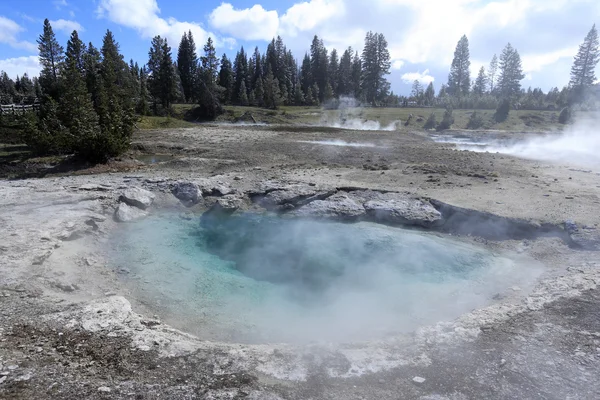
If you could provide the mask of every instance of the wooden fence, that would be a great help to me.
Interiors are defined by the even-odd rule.
[[[31,112],[39,110],[39,104],[23,105],[10,104],[8,105],[0,105],[0,115],[21,115],[27,112]]]

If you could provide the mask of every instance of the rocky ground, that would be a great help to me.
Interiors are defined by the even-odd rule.
[[[43,179],[0,181],[0,398],[23,399],[133,398],[138,399],[478,399],[482,398],[591,399],[600,398],[600,385],[595,378],[600,372],[600,263],[597,256],[600,243],[600,172],[573,166],[523,160],[499,154],[458,151],[450,144],[435,144],[422,135],[295,127],[202,126],[198,128],[145,132],[136,137],[130,158],[121,159],[113,171],[75,176],[51,175]],[[156,311],[143,304],[115,270],[107,268],[100,246],[119,225],[165,209],[174,210],[191,219],[208,209],[215,213],[268,209],[300,217],[371,221],[437,231],[481,244],[493,250],[521,253],[544,264],[547,271],[534,289],[500,296],[496,303],[451,321],[423,328],[413,334],[370,343],[291,345],[241,345],[201,341],[168,325]]]

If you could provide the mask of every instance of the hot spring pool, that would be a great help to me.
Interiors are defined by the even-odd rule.
[[[108,251],[111,266],[116,269],[131,289],[133,298],[157,311],[161,318],[170,324],[205,339],[246,343],[374,340],[390,335],[409,332],[421,326],[452,319],[475,308],[489,304],[498,293],[512,292],[508,288],[516,285],[525,290],[542,271],[533,264],[497,256],[483,249],[446,237],[368,223],[347,224],[311,221],[250,214],[227,218],[206,218],[189,221],[170,214],[162,214],[125,226],[112,237]]]

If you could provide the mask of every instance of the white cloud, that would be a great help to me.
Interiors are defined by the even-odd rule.
[[[19,57],[0,60],[0,70],[5,71],[12,79],[16,79],[16,75],[21,76],[26,73],[31,77],[39,75],[41,68],[38,56],[27,56],[23,57]]]
[[[281,24],[280,31],[282,35],[296,36],[300,32],[312,31],[319,25],[334,18],[340,18],[344,16],[346,10],[344,0],[311,0],[304,2],[295,4],[287,10],[285,14],[280,19]]]
[[[71,20],[60,19],[56,20],[49,21],[54,30],[62,31],[66,34],[71,34],[75,30],[82,32],[86,30],[77,22]]]
[[[422,84],[428,84],[434,81],[436,79],[429,74],[429,69],[427,69],[422,72],[414,72],[406,73],[401,76],[402,81],[407,84],[412,84],[416,79]]]
[[[403,60],[395,59],[397,60],[393,60],[391,64],[391,69],[394,70],[400,70],[404,65],[405,64]]]
[[[64,7],[66,7],[69,5],[67,1],[65,0],[54,0],[53,3],[56,9],[59,10]]]
[[[0,43],[8,44],[10,46],[16,49],[21,49],[26,50],[32,52],[37,52],[37,46],[33,43],[26,41],[20,41],[18,38],[19,33],[24,30],[21,26],[12,20],[4,17],[0,15]]]
[[[210,25],[222,32],[244,40],[263,40],[268,41],[276,35],[279,25],[279,19],[277,11],[267,11],[262,6],[257,4],[250,8],[236,10],[230,3],[222,3],[219,7],[215,8],[211,13],[209,17]]]
[[[575,46],[544,53],[534,54],[526,54],[521,56],[523,70],[525,73],[538,72],[547,66],[555,63],[562,58],[567,58],[572,59],[579,49]]]
[[[200,49],[207,40],[209,36],[213,38],[217,46],[222,45],[231,46],[232,39],[222,39],[206,31],[199,23],[193,22],[183,22],[171,17],[166,19],[159,16],[160,10],[156,0],[100,0],[96,12],[100,18],[105,18],[117,24],[137,30],[140,35],[144,38],[151,38],[157,35],[167,38],[172,48],[177,48],[183,34],[184,33],[191,30],[197,47]]]

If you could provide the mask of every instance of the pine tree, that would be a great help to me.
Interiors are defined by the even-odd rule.
[[[489,92],[493,94],[495,89],[497,73],[498,64],[498,60],[496,54],[494,54],[490,63],[488,73]]]
[[[248,77],[248,62],[246,54],[242,46],[240,50],[236,55],[233,65],[235,84],[234,82],[233,96],[234,96],[232,100],[234,104],[240,104],[240,99],[239,97],[241,84],[243,80],[247,89],[249,85],[247,81]]]
[[[178,79],[177,72],[172,59],[171,48],[168,44],[166,37],[162,43],[162,52],[161,50],[162,57],[160,62],[159,77],[159,82],[160,92],[159,96],[163,109],[168,110],[173,102],[178,96]]]
[[[305,53],[300,70],[300,83],[302,89],[306,94],[313,84],[314,80],[312,76],[311,65],[311,60],[309,54]]]
[[[107,30],[104,37],[101,51],[102,57],[100,68],[100,75],[101,81],[98,112],[102,138],[100,142],[101,146],[95,154],[101,154],[104,159],[118,155],[128,149],[135,122],[134,110],[132,103],[133,97],[126,76],[128,72],[128,67],[119,51],[119,46],[111,32]]]
[[[226,104],[230,104],[233,96],[234,78],[232,63],[224,53],[221,59],[221,67],[219,72],[218,85],[223,88],[223,102]]]
[[[254,95],[256,103],[259,107],[264,107],[265,105],[265,96],[263,79],[261,78],[256,81],[256,85],[254,91]]]
[[[596,66],[600,60],[600,50],[598,34],[594,24],[586,36],[583,43],[580,46],[577,54],[574,58],[573,65],[571,69],[571,77],[569,85],[577,91],[581,91],[585,88],[590,86],[596,81],[595,72]]]
[[[294,89],[294,104],[297,106],[304,105],[305,103],[305,97],[300,84],[299,82],[296,82]]]
[[[463,35],[459,41],[456,47],[448,79],[448,94],[459,97],[468,94],[470,89],[470,73],[469,44],[466,35]]]
[[[337,94],[346,96],[349,95],[354,95],[352,80],[352,59],[353,51],[351,47],[350,47],[344,51],[340,60],[339,65],[337,76]]]
[[[274,109],[278,108],[281,104],[282,100],[279,88],[279,84],[278,80],[274,76],[269,67],[267,67],[267,73],[264,84],[264,99],[265,107],[269,108]]]
[[[64,59],[64,49],[58,42],[48,19],[44,19],[43,33],[37,40],[39,52],[39,61],[42,67],[40,75],[40,84],[43,92],[56,100],[59,98],[59,83],[60,67]]]
[[[95,109],[98,110],[99,104],[99,95],[101,90],[100,85],[100,71],[101,55],[98,49],[90,42],[87,47],[87,50],[83,57],[84,61],[84,73],[87,90],[91,95],[91,99]]]
[[[327,52],[322,40],[315,35],[311,44],[310,53],[311,76],[314,84],[316,84],[319,90],[319,100],[321,103],[324,99],[325,92],[328,81],[328,72],[329,60]]]
[[[478,75],[475,81],[473,88],[473,92],[478,95],[482,95],[485,93],[487,86],[487,77],[486,72],[484,67],[482,66],[479,71]]]
[[[362,95],[361,83],[362,75],[362,61],[358,53],[359,52],[355,52],[354,57],[352,63],[352,70],[351,75],[352,89],[351,94],[357,99],[361,99]]]
[[[249,101],[246,88],[245,81],[242,81],[241,84],[240,88],[240,92],[238,95],[238,97],[240,105],[244,106],[248,106],[249,105]]]
[[[204,78],[210,81],[206,83],[212,86],[216,85],[218,75],[219,61],[216,55],[216,52],[213,41],[211,37],[209,37],[206,44],[203,46],[204,54],[201,58],[201,67],[203,70]]]
[[[433,82],[430,82],[425,91],[424,97],[426,105],[430,106],[434,105],[435,99],[435,90],[433,84]]]
[[[340,94],[337,92],[338,88],[338,82],[339,64],[339,60],[337,51],[335,48],[331,51],[328,70],[329,74],[329,83],[331,86],[334,96],[332,97],[336,97]]]
[[[500,94],[506,98],[517,96],[520,92],[521,88],[520,82],[524,77],[522,70],[521,61],[519,54],[516,49],[513,48],[509,42],[501,53],[499,60],[499,70],[500,70],[497,87]]]
[[[105,159],[102,140],[100,136],[100,128],[98,122],[98,116],[93,106],[90,95],[88,94],[84,76],[84,45],[78,36],[77,31],[73,31],[67,45],[64,73],[64,89],[58,107],[58,114],[62,123],[69,132],[68,143],[69,149],[88,160],[101,161]]]
[[[184,33],[179,45],[177,57],[177,66],[183,92],[186,102],[191,102],[194,96],[195,80],[197,76],[198,57],[197,56],[195,42],[191,30],[186,33]]]
[[[140,76],[139,83],[140,87],[139,92],[139,96],[138,101],[136,105],[136,112],[141,115],[149,115],[150,111],[149,106],[149,98],[150,96],[148,90],[148,74],[146,70],[145,66],[139,69],[139,75]]]
[[[423,94],[423,88],[419,80],[414,80],[413,83],[411,92],[411,96],[418,102],[420,102],[421,97]]]
[[[159,35],[153,38],[151,42],[151,47],[149,51],[149,57],[147,65],[148,77],[148,86],[149,92],[153,99],[153,110],[155,114],[159,113],[157,107],[159,102],[161,102],[162,87],[161,78],[161,66],[162,66],[164,46],[163,45],[165,40]]]
[[[250,82],[251,89],[255,89],[258,81],[264,79],[264,75],[263,64],[261,61],[261,55],[257,46],[255,48],[254,52],[251,58],[253,66],[253,70],[251,72],[249,69]],[[256,100],[259,101],[259,99]]]
[[[389,72],[391,64],[389,52],[387,48],[387,42],[382,34],[368,32],[365,39],[365,45],[362,56],[362,67],[361,88],[365,96],[366,101],[374,105],[384,100],[389,92],[390,85],[385,77]]]

